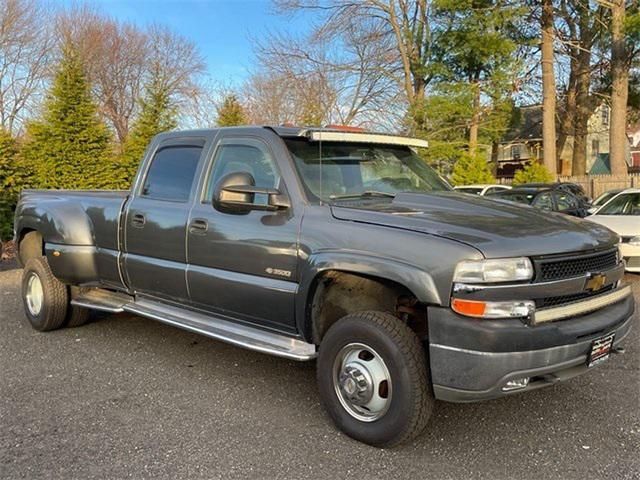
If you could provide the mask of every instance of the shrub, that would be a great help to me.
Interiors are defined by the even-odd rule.
[[[526,165],[522,170],[519,170],[514,174],[513,185],[518,185],[528,183],[549,183],[554,181],[554,176],[544,165],[535,160],[533,160]]]
[[[454,166],[451,178],[454,185],[482,184],[491,183],[495,183],[495,179],[491,173],[489,165],[484,157],[480,154],[473,155],[466,153],[457,160]]]

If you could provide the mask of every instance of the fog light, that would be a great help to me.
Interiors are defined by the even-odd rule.
[[[530,378],[528,377],[522,377],[524,378],[519,378],[508,381],[502,388],[502,391],[510,391],[524,388],[528,385]]]

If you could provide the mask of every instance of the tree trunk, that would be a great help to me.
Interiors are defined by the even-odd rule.
[[[491,166],[492,174],[495,178],[497,177],[498,167],[499,148],[500,144],[499,141],[495,140],[492,142],[491,157]]]
[[[611,102],[610,129],[609,133],[611,174],[627,174],[626,153],[626,146],[628,142],[626,134],[626,118],[628,93],[629,71],[627,64],[627,54],[623,29],[626,11],[625,6],[625,0],[614,0],[611,9],[611,31],[612,35],[611,56],[612,91]]]
[[[554,70],[553,64],[554,60],[554,36],[553,7],[552,0],[543,0],[541,23],[542,37],[542,71],[543,93],[543,117],[542,121],[543,149],[543,162],[545,166],[554,176],[557,172],[556,143],[556,127],[555,123],[556,105],[556,90]]]
[[[592,31],[589,17],[591,13],[587,4],[580,8],[580,39],[579,43],[580,49],[578,53],[577,60],[576,95],[576,107],[574,129],[574,137],[572,163],[572,175],[586,175],[587,147],[588,123],[591,112],[590,97],[590,87]]]
[[[469,153],[473,155],[476,153],[478,145],[478,138],[480,118],[480,95],[481,95],[478,75],[474,75],[472,82],[473,102],[472,111],[472,115],[469,128]]]
[[[558,172],[563,173],[563,168],[562,155],[568,136],[573,134],[574,128],[576,101],[576,96],[575,91],[577,63],[573,58],[570,63],[570,72],[568,84],[563,107],[559,113],[559,118],[557,131],[558,131],[556,142],[556,153],[558,168]]]

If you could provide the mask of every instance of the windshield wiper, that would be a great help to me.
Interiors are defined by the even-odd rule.
[[[368,190],[359,193],[355,193],[338,195],[331,195],[329,199],[334,200],[353,199],[371,197],[380,197],[393,198],[397,195],[393,193],[372,190]]]

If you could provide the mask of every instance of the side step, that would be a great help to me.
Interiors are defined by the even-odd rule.
[[[314,359],[317,355],[316,346],[302,340],[223,319],[211,315],[207,315],[145,299],[135,299],[124,294],[102,290],[93,290],[71,301],[73,305],[116,313],[125,311],[149,318],[212,338],[245,348],[281,357],[302,361]]]
[[[119,313],[123,312],[126,305],[133,301],[133,297],[122,293],[99,289],[92,289],[71,300],[71,305],[113,313]]]

